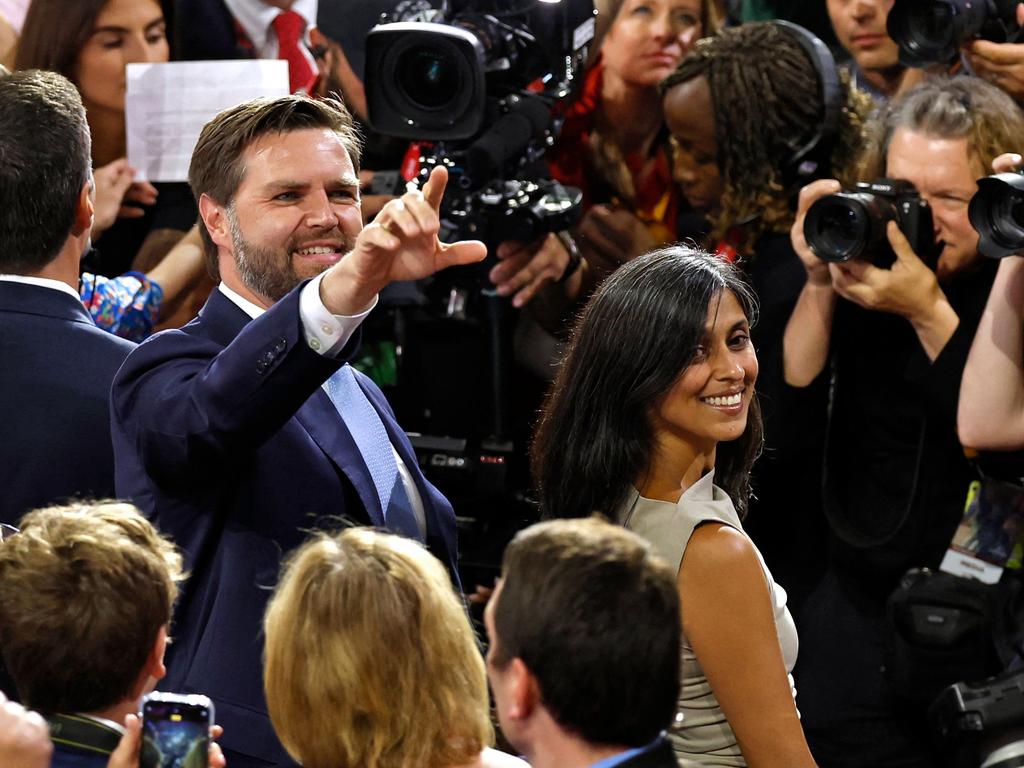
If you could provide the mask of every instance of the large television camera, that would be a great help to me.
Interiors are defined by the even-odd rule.
[[[382,134],[430,143],[420,156],[420,176],[424,180],[436,164],[448,167],[450,179],[442,214],[443,236],[449,239],[477,238],[491,245],[507,240],[529,241],[540,235],[570,227],[580,216],[581,192],[548,179],[543,159],[561,125],[552,107],[572,95],[596,27],[592,0],[454,0],[436,5],[421,0],[405,0],[368,34],[366,53],[366,93],[371,126]]]

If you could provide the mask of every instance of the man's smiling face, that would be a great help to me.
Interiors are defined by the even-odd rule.
[[[268,306],[280,299],[302,281],[323,272],[351,250],[362,227],[358,182],[353,163],[341,137],[326,127],[263,135],[247,148],[242,157],[244,174],[233,201],[224,212],[230,228],[230,253],[240,279],[261,305]]]

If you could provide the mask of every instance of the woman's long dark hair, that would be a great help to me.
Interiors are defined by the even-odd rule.
[[[539,486],[542,514],[549,518],[583,517],[599,511],[613,519],[634,483],[649,466],[654,440],[650,413],[693,360],[704,333],[709,307],[727,290],[735,296],[752,324],[756,319],[756,301],[740,270],[715,256],[678,244],[649,253],[617,269],[589,301],[577,323],[565,359],[548,394],[531,451],[532,470]],[[719,444],[716,455],[716,483],[727,492],[742,516],[750,494],[749,472],[762,447],[762,416],[755,396],[751,402],[746,429],[739,439]]]
[[[32,0],[25,18],[14,64],[15,70],[32,69],[43,69],[58,72],[74,82],[72,70],[80,52],[92,34],[97,18],[109,0]]]

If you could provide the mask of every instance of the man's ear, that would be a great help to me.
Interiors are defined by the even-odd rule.
[[[508,714],[512,717],[522,720],[528,719],[537,709],[541,702],[539,686],[535,677],[521,659],[517,657],[511,660],[507,672],[511,707]]]
[[[166,676],[166,668],[164,662],[164,657],[168,640],[167,625],[160,628],[147,656],[143,667],[140,671],[134,687],[129,696],[134,700],[140,699],[144,695],[155,689],[157,682]]]
[[[76,207],[75,214],[72,226],[71,235],[77,237],[89,232],[92,228],[94,219],[94,208],[92,196],[92,182],[90,178],[83,186],[76,203]]]
[[[204,193],[200,196],[199,205],[199,213],[214,244],[221,248],[230,251],[232,247],[231,228],[226,209]]]

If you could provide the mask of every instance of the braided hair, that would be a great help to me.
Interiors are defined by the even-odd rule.
[[[748,251],[759,236],[767,232],[787,232],[794,221],[789,199],[793,191],[784,187],[782,166],[812,135],[824,116],[820,79],[814,64],[794,36],[772,22],[758,22],[721,30],[717,35],[700,40],[674,71],[659,85],[663,96],[674,86],[704,76],[709,84],[714,110],[718,167],[725,187],[718,211],[712,216],[712,240],[721,239],[730,227],[740,222],[751,221],[744,231],[741,247]],[[846,95],[832,157],[832,173],[844,182],[852,182],[850,176],[862,146],[865,120],[872,106],[869,98],[855,89],[846,75],[841,73],[842,85]]]

